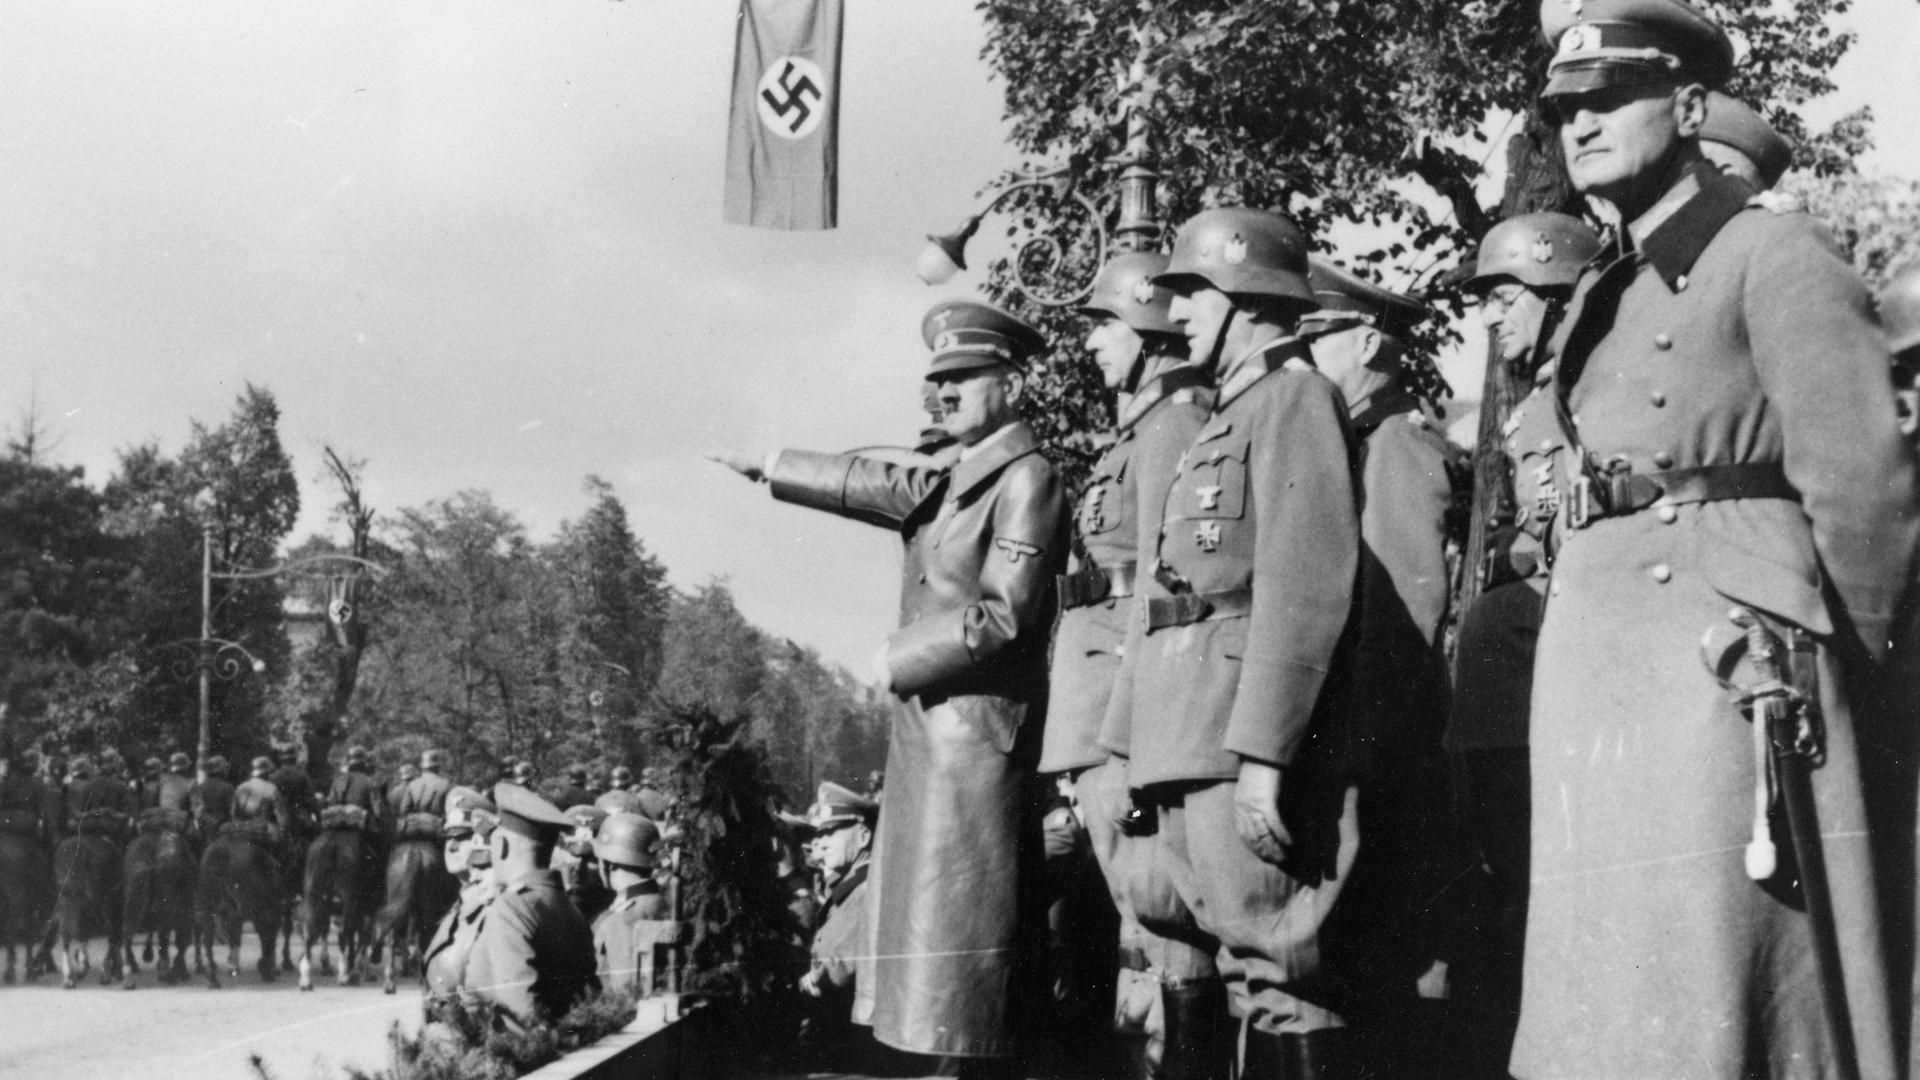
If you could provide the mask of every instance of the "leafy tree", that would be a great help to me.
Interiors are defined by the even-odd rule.
[[[1824,175],[1796,172],[1784,177],[1780,189],[1801,199],[1811,213],[1825,223],[1848,252],[1857,271],[1876,291],[1905,269],[1920,263],[1920,181],[1855,173]]]

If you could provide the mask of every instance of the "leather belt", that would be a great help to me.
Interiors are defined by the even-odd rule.
[[[1629,515],[1653,507],[1738,499],[1780,499],[1798,502],[1801,497],[1777,462],[1716,465],[1648,473],[1614,472],[1594,477],[1582,476],[1576,479],[1567,497],[1569,524],[1580,529],[1596,519]]]
[[[1145,950],[1137,946],[1120,946],[1118,952],[1118,967],[1123,970],[1139,972],[1145,972],[1151,970],[1151,964]]]
[[[1106,600],[1132,596],[1136,592],[1137,564],[1128,560],[1110,568],[1089,565],[1075,572],[1058,576],[1056,580],[1062,609],[1067,610],[1102,602]]]
[[[1207,593],[1186,592],[1163,598],[1148,598],[1147,603],[1147,628],[1149,633],[1158,629],[1242,616],[1250,613],[1252,593],[1250,587]]]

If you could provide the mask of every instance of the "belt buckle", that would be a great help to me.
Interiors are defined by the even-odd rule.
[[[1584,528],[1592,518],[1592,486],[1590,478],[1583,473],[1574,478],[1567,498],[1569,522],[1576,529]]]

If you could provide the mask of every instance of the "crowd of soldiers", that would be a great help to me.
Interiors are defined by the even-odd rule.
[[[1821,225],[1771,188],[1792,150],[1753,110],[1720,92],[1737,63],[1727,31],[1683,0],[1543,0],[1541,30],[1555,48],[1542,101],[1588,215],[1526,214],[1496,226],[1467,276],[1496,358],[1533,388],[1501,432],[1512,489],[1470,611],[1450,612],[1449,521],[1457,454],[1439,432],[1411,330],[1432,312],[1339,268],[1286,215],[1242,206],[1207,209],[1177,227],[1170,251],[1117,254],[1092,285],[1086,343],[1120,402],[1107,447],[1075,503],[1019,410],[1046,338],[1010,313],[970,299],[939,302],[923,320],[935,426],[916,450],[715,456],[783,501],[897,531],[905,545],[900,622],[876,656],[876,675],[899,700],[870,875],[870,909],[849,1018],[890,1048],[953,1059],[960,1076],[1010,1075],[1034,1052],[1023,1040],[1041,783],[1068,794],[1118,914],[1115,1026],[1141,1044],[1140,1071],[1170,1080],[1354,1077],[1892,1077],[1908,1075],[1913,1006],[1916,647],[1909,629],[1920,515],[1916,510],[1914,364],[1920,357],[1920,270],[1874,299]]]

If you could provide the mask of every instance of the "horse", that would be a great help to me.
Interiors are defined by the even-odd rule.
[[[243,924],[252,922],[262,944],[258,970],[262,982],[273,982],[277,971],[274,952],[282,915],[279,892],[281,872],[269,832],[248,830],[253,822],[228,822],[210,842],[202,858],[195,896],[198,937],[204,940],[208,954],[207,972],[209,988],[220,988],[219,967],[211,955],[223,933],[228,945],[228,975],[238,978]]]
[[[126,958],[125,989],[134,989],[133,939],[142,928],[148,933],[143,958],[148,964],[156,961],[154,939],[159,938],[158,966],[160,983],[169,984],[186,981],[186,956],[195,943],[194,907],[197,866],[188,838],[186,814],[177,810],[154,808],[142,813],[139,836],[127,847],[124,862],[124,946]],[[169,961],[169,942],[173,953]]]
[[[386,994],[396,993],[395,963],[405,945],[407,968],[417,967],[431,936],[443,915],[458,899],[458,882],[445,866],[441,840],[434,836],[421,833],[395,836],[388,859],[385,878],[386,899],[378,915],[375,934],[375,950],[384,949],[383,987]]]
[[[378,869],[371,837],[365,832],[366,813],[361,807],[327,807],[322,830],[307,847],[303,883],[305,916],[302,954],[298,965],[300,990],[312,990],[312,948],[317,938],[320,946],[320,969],[324,975],[332,964],[326,939],[331,916],[337,911],[340,925],[339,944],[342,955],[337,979],[342,986],[358,985],[360,952],[366,941],[377,883],[373,878]]]
[[[26,978],[34,975],[32,960],[36,944],[41,937],[40,929],[46,925],[53,895],[51,867],[46,849],[33,837],[0,828],[0,943],[4,943],[4,972],[0,980],[9,985],[15,983],[15,944],[22,943],[27,957]]]
[[[108,952],[100,978],[103,986],[113,981],[121,969],[121,904],[120,877],[122,858],[119,846],[103,832],[85,831],[62,840],[54,852],[54,921],[60,943],[57,956],[63,988],[72,989],[77,985],[76,958],[81,976],[92,968],[86,937],[89,932],[104,928],[108,937]]]

